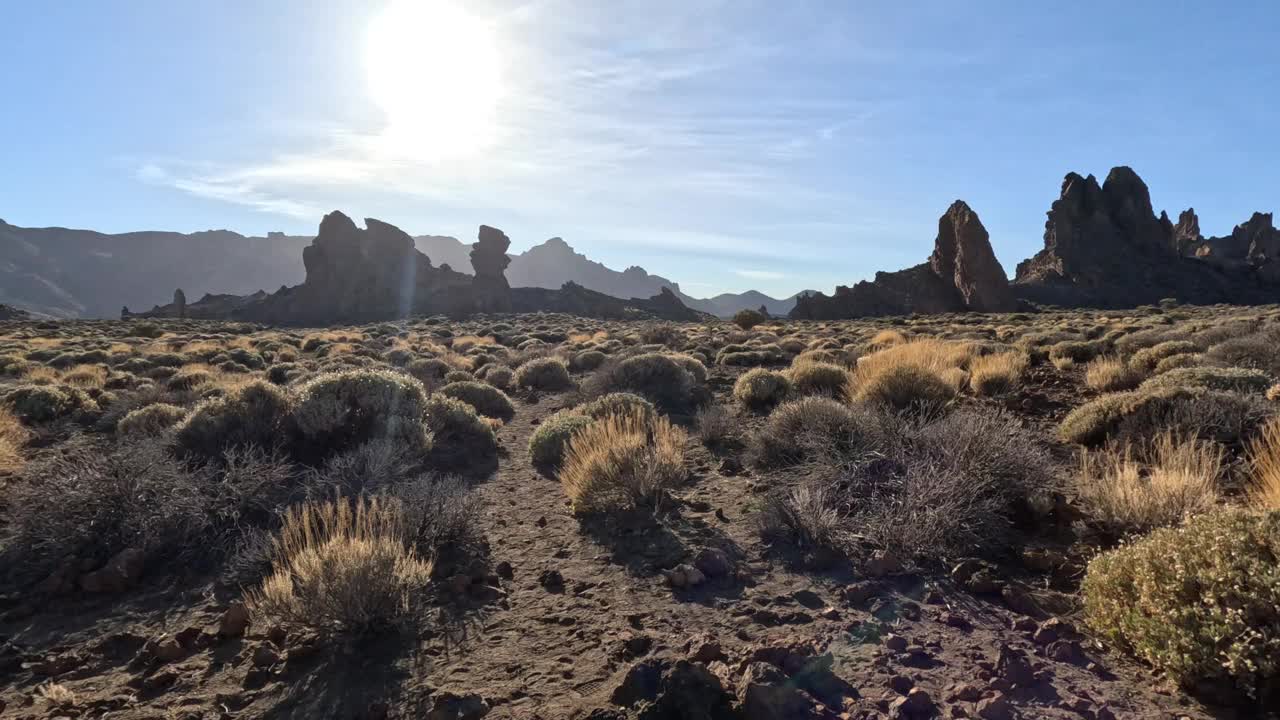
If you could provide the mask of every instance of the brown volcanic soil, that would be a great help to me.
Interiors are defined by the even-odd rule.
[[[514,399],[517,415],[497,433],[503,450],[497,473],[478,482],[494,576],[445,580],[461,602],[439,603],[414,636],[377,638],[338,647],[252,625],[244,638],[218,638],[219,620],[239,593],[204,577],[146,577],[138,590],[116,597],[7,598],[0,639],[11,643],[0,656],[0,717],[5,718],[458,718],[479,716],[445,712],[441,697],[476,695],[490,707],[487,718],[626,718],[610,698],[632,669],[652,660],[672,661],[697,655],[730,686],[751,659],[764,659],[782,667],[794,679],[810,674],[823,678],[822,706],[792,717],[1177,718],[1236,717],[1226,711],[1209,711],[1131,660],[1083,638],[1076,646],[1046,643],[1056,624],[1015,612],[1000,595],[980,596],[954,586],[945,573],[925,572],[872,577],[838,561],[817,571],[762,543],[750,520],[767,487],[760,476],[737,467],[738,448],[711,452],[689,437],[690,481],[659,514],[590,522],[573,516],[558,482],[531,467],[526,446],[538,423],[580,399],[571,392]],[[1082,398],[1078,378],[1045,364],[1034,367],[1015,405],[1029,426],[1047,429]],[[1001,568],[1002,577],[1020,580],[1034,597],[1073,624],[1077,563],[1057,576],[1014,565]],[[723,549],[736,571],[691,590],[672,590],[662,571],[691,560],[704,548]],[[708,382],[719,402],[731,406],[730,388],[742,369],[713,367]],[[911,714],[895,705],[912,687],[925,690],[936,705],[936,714]],[[172,661],[155,661],[143,645],[165,636],[179,639]],[[38,688],[53,681],[75,693],[75,703],[61,707],[41,697]],[[744,436],[761,418],[737,416]],[[997,693],[1010,700],[1011,710],[990,701]]]

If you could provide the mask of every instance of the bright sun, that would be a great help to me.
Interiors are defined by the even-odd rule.
[[[491,27],[453,5],[437,0],[394,0],[369,24],[366,42],[366,66],[371,97],[386,114],[389,126],[383,136],[391,151],[427,160],[473,152],[493,139],[495,109],[501,90],[499,62]]]

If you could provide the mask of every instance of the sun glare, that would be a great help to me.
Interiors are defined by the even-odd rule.
[[[495,127],[494,116],[501,89],[499,61],[492,30],[485,22],[446,2],[434,0],[394,0],[369,24],[366,43],[366,64],[370,93],[375,103],[386,113],[388,125],[383,137],[389,151],[429,160],[473,152],[492,141]]]

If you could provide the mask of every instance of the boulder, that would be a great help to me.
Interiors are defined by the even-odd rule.
[[[975,212],[963,201],[957,200],[939,220],[939,229],[934,251],[928,263],[935,274],[945,280],[950,278],[966,309],[979,312],[1011,312],[1017,308],[1017,302],[1009,287],[1007,275],[992,250],[987,232]]]

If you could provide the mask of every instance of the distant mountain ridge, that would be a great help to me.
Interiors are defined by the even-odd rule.
[[[137,312],[169,301],[175,288],[182,288],[193,301],[207,293],[243,295],[300,283],[305,278],[300,252],[314,238],[273,233],[266,236],[246,236],[223,229],[186,234],[156,231],[111,234],[64,228],[23,228],[0,221],[0,303],[58,317],[117,317],[123,305]],[[512,257],[507,273],[511,286],[557,289],[567,281],[620,299],[652,297],[667,286],[690,308],[726,317],[741,309],[765,306],[771,314],[784,315],[795,305],[794,297],[779,300],[755,291],[698,299],[681,292],[679,284],[635,266],[617,272],[579,253],[557,236]],[[415,244],[436,266],[447,265],[457,272],[471,274],[470,246],[451,236],[415,236]]]

